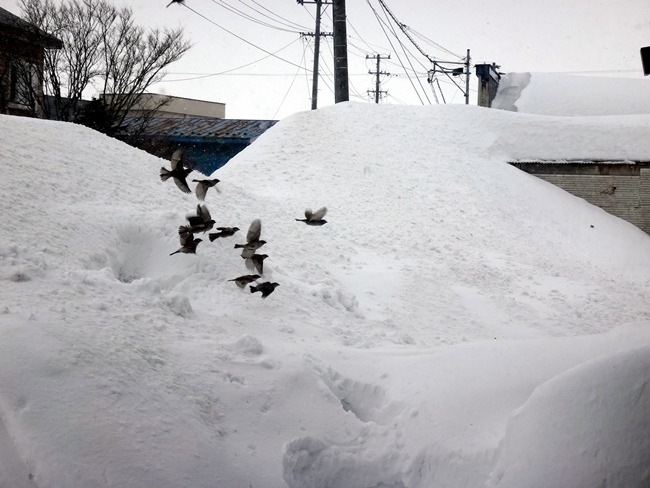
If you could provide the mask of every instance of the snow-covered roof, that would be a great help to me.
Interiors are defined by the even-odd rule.
[[[509,163],[524,164],[575,164],[588,165],[592,164],[603,165],[630,165],[647,164],[648,161],[615,160],[597,160],[575,159],[571,160],[565,159],[555,159],[551,160],[537,159],[517,159],[519,160],[508,161]]]
[[[526,72],[524,73],[507,73],[501,77],[496,96],[492,103],[492,108],[530,114],[564,116],[584,116],[650,114],[650,79],[633,78],[600,77]]]

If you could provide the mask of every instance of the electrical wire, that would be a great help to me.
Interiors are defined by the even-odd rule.
[[[403,26],[416,36],[425,42],[438,49],[459,59],[463,59],[463,57],[456,54],[449,50],[445,48],[439,44],[416,31],[412,28],[406,25]]]
[[[310,86],[310,82],[308,73],[305,71],[306,88],[308,93],[307,97],[311,101],[313,93],[312,94],[313,90]],[[313,48],[311,48],[311,45],[308,38],[302,38],[305,40],[302,42],[306,42],[310,47],[313,53]]]
[[[404,102],[398,98],[391,94],[387,94],[387,98],[388,97],[395,99],[399,104],[404,105],[410,105],[405,102]]]
[[[291,30],[284,28],[278,27],[262,21],[253,17],[230,5],[229,5],[222,1],[212,0],[212,2],[221,7],[233,13],[258,24],[264,26],[278,30],[288,32],[297,33],[301,32],[293,28]]]
[[[299,73],[301,69],[297,70],[293,79],[278,108],[274,114],[272,118],[274,120],[291,90],[291,89],[297,78]],[[301,61],[301,65],[300,68],[302,68],[302,64],[305,60],[305,53],[306,49],[304,45],[303,48],[303,53]]]
[[[220,72],[216,73],[206,74],[194,77],[188,78],[169,80],[164,81],[166,82],[189,81],[193,80],[206,78],[214,76],[223,75],[250,66],[266,59],[272,56],[294,44],[294,43],[301,38],[296,38],[295,40],[271,54],[270,54],[259,59],[241,66]]]
[[[370,50],[365,54],[369,54],[373,52],[374,51],[372,47],[364,40],[363,39],[359,33],[350,21],[351,20],[347,19],[347,23],[352,29],[356,34],[361,42],[363,42]]]
[[[265,49],[260,47],[253,43],[234,33],[218,24],[207,17],[188,6],[186,3],[181,3],[181,5],[212,24],[230,34],[257,49],[262,51],[266,53],[270,56],[274,57],[284,62],[296,67],[310,71],[308,68],[301,66],[286,59],[282,58],[271,52]]]
[[[408,55],[404,45],[397,35],[397,34],[391,25],[391,29],[398,42],[402,48],[404,54],[412,69],[415,73],[415,69],[412,64],[411,59],[412,53],[409,57],[410,51]],[[418,83],[430,105],[431,101],[429,98],[426,91],[421,82],[419,77],[416,77]],[[389,13],[396,23],[398,21],[393,17],[391,13],[384,4],[383,0],[378,0],[384,9],[388,21],[388,15]],[[426,68],[421,62],[420,64],[426,69]]]
[[[319,79],[329,90],[333,95],[334,93],[334,89],[328,84],[328,80],[323,76],[322,71],[327,68],[323,68],[327,66],[325,63],[321,62],[322,61],[322,55],[323,54],[319,53],[319,73],[318,72]],[[311,50],[313,56],[315,56],[315,51],[314,47],[310,42],[309,46]],[[313,70],[312,72],[312,78],[313,76]],[[330,76],[333,78],[333,75]]]
[[[380,18],[374,7],[371,4],[369,0],[366,0],[367,4],[369,5],[378,21],[383,32],[391,46],[404,70],[416,93],[423,106],[424,102],[421,97],[419,93],[407,71],[404,67],[400,57],[394,47],[392,42],[383,26]]]
[[[304,32],[307,28],[297,23],[283,17],[277,14],[269,9],[265,7],[255,0],[251,0],[254,4],[258,6],[264,10],[268,12],[282,21],[280,23],[289,27],[293,26],[295,28],[299,29]],[[244,0],[239,0],[239,2],[254,11],[268,18],[265,14],[245,3]]]

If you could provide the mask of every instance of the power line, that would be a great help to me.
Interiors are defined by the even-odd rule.
[[[181,79],[167,80],[164,82],[190,81],[193,80],[206,78],[214,76],[223,75],[227,74],[240,69],[250,66],[266,59],[274,55],[292,45],[301,38],[296,38],[295,40],[283,47],[273,53],[263,57],[257,60],[238,67],[223,71],[222,72],[206,74],[194,77]],[[254,76],[254,74],[248,74],[248,76]],[[173,73],[167,73],[170,74],[175,74]]]
[[[431,62],[433,61],[417,44],[406,31],[405,25],[399,22],[392,12],[387,6],[383,0],[378,0],[378,1],[386,13],[390,15],[390,16],[400,29],[411,42],[420,52],[424,56]]]
[[[390,27],[394,35],[398,41],[410,66],[413,71],[415,71],[413,64],[412,65],[410,55],[409,57],[410,51],[408,55],[407,53],[404,44],[402,43],[394,29]],[[384,9],[385,15],[390,14],[393,19],[396,23],[398,23],[394,16],[392,14],[388,9],[383,0],[379,0],[380,3]],[[422,85],[421,81],[420,81],[419,77],[416,77],[421,89],[422,89],[424,94],[428,101],[430,105],[431,103],[426,91]],[[422,66],[426,68],[422,63],[420,63]]]
[[[427,43],[446,53],[456,57],[459,59],[463,59],[463,57],[458,55],[447,49],[442,46],[434,41],[429,39],[423,35],[419,33],[412,28],[402,23],[403,27],[413,33],[414,35],[422,40]]]
[[[391,46],[392,50],[396,55],[405,72],[415,91],[422,104],[424,105],[424,102],[420,96],[418,91],[410,77],[407,70],[404,68],[403,64],[399,55],[395,49],[392,42],[382,24],[382,20],[380,19],[378,14],[373,6],[371,5],[369,0],[366,0],[367,4],[369,5],[378,21],[383,32]]]
[[[309,71],[308,69],[290,61],[280,57],[275,54],[264,49],[236,34],[225,28],[193,9],[183,2],[181,5],[212,24],[246,43],[267,54],[293,66]]]
[[[334,93],[334,89],[328,84],[328,80],[323,76],[322,71],[327,69],[327,65],[326,63],[322,63],[323,70],[319,70],[318,77],[319,75],[319,80],[321,80],[326,87],[330,90],[333,95]],[[315,52],[313,46],[309,42],[309,46],[313,55],[315,56]],[[332,75],[330,70],[330,75],[333,79],[333,73]]]
[[[297,70],[293,79],[287,91],[280,104],[280,105],[274,114],[272,118],[273,119],[274,119],[281,108],[296,80],[299,73],[301,69]],[[307,47],[303,46],[303,53],[301,61],[301,63],[304,62],[305,58],[305,54],[306,48]]]
[[[212,2],[221,7],[246,19],[264,26],[278,30],[288,32],[297,33],[300,32],[292,28],[291,30],[275,26],[265,22],[259,20],[250,15],[245,13],[238,9],[222,1],[212,0]]]
[[[275,13],[262,5],[255,0],[251,0],[253,3],[274,16],[280,19],[288,26],[292,25],[302,31],[307,29],[303,26],[290,20],[283,17]],[[243,0],[238,0],[249,8],[263,15],[263,13],[246,4]]]
[[[364,40],[363,39],[359,33],[349,20],[348,19],[348,23],[352,29],[357,35],[360,38],[358,39],[369,47],[370,51],[364,54],[371,54],[369,53],[373,52],[373,48]]]

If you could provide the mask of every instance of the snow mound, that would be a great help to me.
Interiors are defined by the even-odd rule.
[[[540,73],[508,73],[501,77],[497,93],[492,104],[493,108],[531,114],[562,116],[589,116],[612,115],[650,114],[650,79],[628,79]]]
[[[597,355],[649,343],[647,328],[650,299],[650,238],[638,228],[507,164],[512,158],[650,158],[650,115],[603,117],[546,117],[473,107],[403,107],[348,103],[292,116],[275,125],[215,174],[222,182],[205,200],[217,224],[243,229],[233,238],[203,241],[195,254],[169,255],[179,247],[178,228],[198,203],[195,197],[158,178],[163,161],[90,130],[70,124],[0,116],[0,159],[7,161],[0,182],[0,415],[0,486],[19,486],[3,473],[31,474],[37,486],[59,488],[94,486],[215,487],[351,486],[355,488],[453,486],[481,487],[494,467],[495,454],[510,413],[525,402],[539,384]],[[229,281],[248,272],[235,246],[256,218],[261,218],[266,259],[263,280],[282,284],[266,301]],[[327,226],[311,227],[295,221],[308,208],[328,207]],[[597,334],[631,322],[641,323],[639,335],[614,341]]]
[[[589,488],[599,486],[635,488],[647,487],[650,482],[650,346],[616,354],[588,362],[563,373],[538,387],[524,406],[514,412],[508,424],[500,458],[489,485],[497,488],[540,487]]]

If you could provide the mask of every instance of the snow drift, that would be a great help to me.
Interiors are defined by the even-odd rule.
[[[616,115],[650,114],[650,80],[635,78],[619,78],[567,75],[544,73],[507,73],[501,78],[495,99],[492,104],[492,108],[532,114],[562,116],[593,116]]]
[[[543,117],[470,107],[403,107],[342,104],[322,110],[297,114],[276,125],[214,175],[222,181],[205,199],[217,224],[242,228],[233,238],[201,243],[195,255],[168,255],[179,247],[177,230],[198,201],[158,178],[159,167],[168,163],[86,129],[67,124],[0,116],[0,156],[5,163],[0,192],[0,420],[0,484],[54,487],[350,486],[361,487],[483,486],[495,468],[510,412],[524,405],[537,386],[586,361],[650,343],[650,238],[637,228],[505,163],[521,157],[649,158],[650,115],[586,118]],[[234,246],[254,218],[261,218],[266,259],[263,280],[282,284],[266,301],[227,281],[247,272]],[[315,228],[296,222],[306,207],[328,206],[327,225]],[[515,458],[503,456],[499,469],[506,473]]]
[[[536,389],[524,406],[514,412],[507,427],[502,456],[493,475],[492,486],[507,487],[532,487],[565,486],[578,487],[599,486],[644,487],[650,482],[650,409],[650,347],[645,347],[587,362],[553,378]]]

